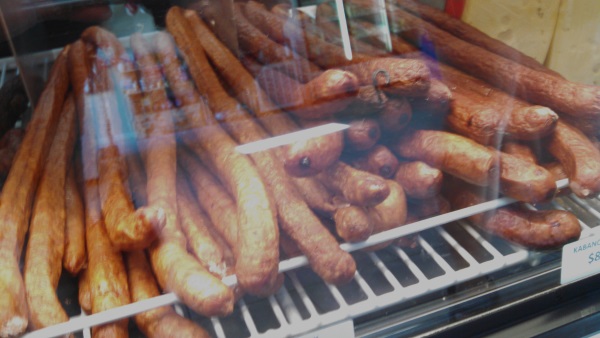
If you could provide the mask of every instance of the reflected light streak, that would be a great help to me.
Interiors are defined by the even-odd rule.
[[[310,128],[295,132],[277,136],[237,146],[236,150],[243,154],[250,154],[277,147],[290,144],[304,140],[325,135],[347,129],[350,125],[338,123],[329,123],[327,124]]]

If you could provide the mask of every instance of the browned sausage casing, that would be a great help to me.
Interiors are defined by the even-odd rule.
[[[357,75],[360,85],[373,85],[377,88],[381,89],[390,94],[401,96],[422,96],[426,94],[430,86],[430,79],[431,75],[429,69],[425,63],[419,60],[411,59],[389,58],[377,58],[367,61],[346,66],[342,68]]]
[[[371,234],[373,230],[373,223],[365,209],[361,207],[350,205],[338,208],[335,212],[333,217],[335,224],[337,234],[343,239],[348,242],[356,242],[366,240]]]
[[[386,132],[392,134],[400,131],[406,128],[411,120],[413,115],[413,109],[411,103],[405,98],[397,97],[395,98],[390,98],[384,105],[377,117],[380,126],[383,132]]]
[[[193,196],[187,181],[180,173],[177,180],[177,191],[178,197],[177,201],[179,217],[182,230],[186,236],[189,249],[206,269],[218,277],[226,277],[226,266],[222,249],[212,236],[208,228],[212,226],[206,215],[198,208],[198,204]]]
[[[124,140],[121,127],[122,123],[121,110],[116,109],[115,84],[112,80],[113,70],[106,66],[105,60],[98,57],[93,65],[95,76],[91,79],[93,93],[92,98],[94,106],[97,129],[99,194],[107,232],[114,246],[122,250],[134,250],[148,247],[157,236],[166,221],[164,211],[151,207],[143,207],[136,210],[131,199],[131,195],[126,181],[128,174],[124,156],[131,150]],[[120,46],[118,40],[115,45]]]
[[[401,185],[395,181],[391,180],[386,181],[390,188],[390,193],[384,201],[377,205],[367,208],[368,214],[373,223],[373,234],[378,233],[404,225],[406,221],[407,213],[407,205],[406,196]],[[369,248],[369,250],[377,250],[386,247],[394,241],[388,241]]]
[[[551,133],[555,126],[559,116],[551,110],[545,107],[525,105],[521,107],[516,107],[510,103],[502,103],[491,97],[484,97],[467,90],[453,90],[452,110],[447,117],[448,125],[457,132],[473,139],[482,144],[496,144],[501,141],[504,136],[512,139],[529,140],[536,140]]]
[[[293,50],[318,65],[326,69],[346,64],[366,61],[373,57],[360,53],[353,53],[351,60],[347,58],[342,48],[334,44],[325,41],[313,32],[303,30],[301,26],[296,23],[294,19],[286,19],[270,12],[261,4],[255,1],[249,1],[245,6],[244,11],[248,20],[250,21],[264,33],[277,42],[291,45]]]
[[[290,181],[283,167],[276,157],[274,151],[255,152],[251,156],[272,193],[277,207],[280,225],[297,243],[307,257],[314,271],[325,280],[334,284],[341,284],[347,282],[353,277],[356,266],[354,261],[348,253],[340,249],[335,239],[323,226],[309,208]],[[251,142],[264,139],[266,132],[250,118],[247,111],[240,108],[236,101],[227,94],[217,81],[210,84],[210,88],[202,88],[208,95],[209,103],[215,106],[219,105],[226,121],[228,130],[240,142]],[[257,241],[252,239],[259,238],[256,233],[256,229],[247,229],[252,232],[246,238],[240,235],[239,240],[252,241],[251,246],[255,248],[257,244],[266,246],[265,250],[278,253],[277,246],[271,245],[278,242],[278,232],[275,228],[272,236],[261,238]],[[196,66],[205,68],[204,78],[208,76],[217,77],[205,59]],[[194,27],[204,26],[194,14],[187,12],[185,17],[194,23]],[[202,46],[197,46],[196,53],[202,53]],[[238,265],[243,269],[238,260],[235,271],[239,273]],[[238,204],[254,202],[237,200]],[[244,80],[236,85],[244,87]],[[217,67],[222,75],[225,70]],[[175,13],[177,9],[171,9],[169,13]],[[197,82],[198,87],[206,86]]]
[[[336,11],[331,5],[330,3],[322,3],[317,6],[315,17],[316,20],[302,20],[303,27],[308,30],[317,34],[327,41],[337,45],[343,47],[344,45]],[[371,56],[388,56],[389,54],[385,47],[379,48],[358,38],[350,25],[349,38],[350,44],[353,53],[362,53]]]
[[[524,202],[535,203],[552,199],[556,193],[556,181],[554,175],[542,167],[513,155],[500,152],[501,163],[500,190],[505,195]]]
[[[388,14],[393,30],[399,30],[402,36],[418,44],[422,42],[424,37],[436,46],[435,51],[438,58],[452,65],[489,82],[507,91],[514,91],[516,95],[531,102],[574,116],[596,118],[600,115],[600,88],[596,86],[573,83],[556,76],[531,69],[513,61],[506,59],[484,49],[460,39],[398,8],[387,6]]]
[[[373,206],[378,204],[387,198],[390,192],[390,188],[384,178],[361,170],[355,169],[345,163],[339,162],[333,165],[320,175],[321,180],[329,189],[342,196],[350,203],[361,206]]]
[[[572,213],[562,210],[545,210],[541,211],[531,210],[518,204],[512,205],[469,217],[472,222],[486,230],[506,239],[532,249],[551,249],[559,247],[579,237],[581,229],[578,219]],[[449,185],[444,187],[445,195],[451,203],[453,210],[456,210],[485,202],[485,192],[480,188],[461,182],[449,182]]]
[[[484,186],[496,181],[500,173],[498,155],[493,151],[465,137],[443,131],[427,130],[417,130],[404,134],[392,145],[392,149],[401,157],[419,160],[474,184]]]
[[[343,117],[367,117],[379,112],[388,104],[389,98],[384,92],[371,85],[361,85],[357,91],[355,101],[340,113],[336,116]]]
[[[37,191],[31,220],[23,275],[30,312],[30,325],[37,329],[68,321],[68,317],[61,305],[57,295],[56,290],[62,270],[62,263],[64,252],[66,213],[65,191],[67,171],[67,167],[70,162],[75,144],[76,128],[76,112],[73,98],[70,94],[65,101],[59,123]]]
[[[525,143],[513,141],[507,141],[502,144],[502,149],[501,147],[502,152],[518,157],[522,159],[531,163],[537,163],[538,161],[536,156],[531,146]]]
[[[313,176],[322,171],[333,163],[339,159],[344,147],[344,134],[341,132],[333,132],[322,136],[306,138],[302,140],[294,142],[283,151],[284,163],[284,167],[287,173],[294,177],[308,177]],[[301,120],[300,122],[304,128],[317,127],[334,121],[330,119],[316,121],[306,120]]]
[[[269,289],[276,283],[279,257],[278,248],[272,246],[272,242],[277,242],[278,234],[275,206],[270,193],[255,167],[250,165],[254,170],[247,172],[252,175],[245,176],[242,172],[248,169],[241,165],[249,163],[247,159],[238,159],[234,162],[228,158],[232,152],[236,154],[234,143],[217,129],[214,133],[220,142],[212,142],[208,139],[201,139],[203,146],[211,145],[218,149],[223,149],[223,154],[211,153],[213,160],[219,171],[229,174],[224,176],[228,188],[236,192],[236,197],[239,223],[238,230],[239,235],[236,244],[240,253],[237,257],[235,270],[240,284],[247,292],[261,293],[265,288]],[[214,111],[226,113],[231,112],[232,105],[239,106],[222,88],[216,75],[210,66],[200,42],[195,38],[189,23],[181,8],[172,7],[167,14],[167,28],[172,34],[183,52],[183,56],[186,60],[192,77],[199,91],[208,96],[210,105]],[[200,101],[195,102],[201,106],[203,112],[210,117]],[[215,120],[208,118],[209,123]],[[228,163],[231,168],[225,168]],[[180,47],[186,46],[186,50]]]
[[[395,155],[384,145],[377,145],[367,152],[367,153],[352,160],[352,165],[358,169],[370,172],[370,173],[375,174],[388,179],[394,177],[399,166],[399,162]]]
[[[25,289],[18,264],[29,223],[35,191],[44,166],[44,160],[47,155],[69,85],[67,69],[67,54],[70,46],[66,46],[59,55],[52,68],[49,79],[34,111],[32,119],[29,123],[27,131],[20,148],[15,156],[13,165],[2,190],[0,199],[11,202],[0,204],[0,270],[4,272],[0,278],[0,290],[3,296],[0,302],[0,335],[19,335],[26,329],[28,322],[28,313]]]
[[[332,215],[336,208],[333,202],[333,196],[329,191],[319,180],[314,177],[303,178],[299,177],[293,179],[294,184],[310,208],[314,210],[317,213],[328,215]]]
[[[470,25],[458,19],[454,18],[446,13],[433,7],[411,0],[394,0],[389,3],[393,3],[430,22],[450,33],[462,39],[484,48],[494,53],[513,60],[522,64],[527,67],[553,75],[560,76],[559,74],[549,69],[533,58],[502,42],[489,36]]]
[[[395,174],[394,178],[404,189],[407,196],[414,199],[424,199],[432,197],[438,194],[441,190],[443,178],[443,174],[441,170],[433,167],[422,161],[401,161]]]
[[[108,236],[101,214],[101,210],[97,185],[97,180],[86,180],[84,189],[86,212],[86,241],[88,256],[88,270],[87,268],[92,313],[96,313],[130,303],[130,296],[127,281],[127,275],[121,253],[114,249]],[[128,319],[123,319],[116,322],[94,327],[92,333],[94,337],[128,337]]]
[[[240,254],[238,243],[238,217],[235,200],[227,191],[225,187],[219,182],[217,178],[210,173],[206,167],[195,158],[191,152],[180,147],[178,154],[178,161],[182,169],[188,174],[189,182],[193,188],[197,200],[219,232],[227,241],[234,251],[236,257]]]
[[[352,121],[349,124],[349,128],[344,131],[346,145],[349,149],[361,151],[371,149],[377,142],[381,136],[381,130],[378,122],[373,119],[365,118]]]
[[[600,152],[588,138],[583,133],[560,119],[554,132],[549,138],[548,148],[551,154],[560,161],[569,179],[569,186],[576,195],[583,198],[589,197],[600,193]]]
[[[422,219],[446,213],[451,211],[450,205],[447,199],[446,199],[440,194],[424,199],[408,199],[408,207],[411,213],[417,218]]]
[[[299,118],[310,119],[319,119],[326,118],[343,109],[353,102],[353,98],[359,89],[358,80],[352,72],[335,69],[326,70],[305,84],[302,84],[273,68],[263,67],[256,76],[256,80],[274,102],[281,108],[291,112]]]
[[[276,214],[269,193],[256,168],[250,159],[235,150],[237,145],[217,123],[208,107],[194,88],[193,84],[184,73],[175,53],[174,43],[167,33],[157,33],[154,45],[159,58],[165,66],[164,70],[175,96],[181,103],[181,107],[190,129],[189,138],[184,137],[184,142],[192,147],[202,146],[208,152],[224,183],[234,194],[236,199],[243,201],[253,201],[253,205],[243,204],[233,205],[235,220],[235,235],[238,231],[237,219],[245,223],[240,225],[240,232],[244,237],[247,231],[253,231],[264,226],[269,229],[276,227]],[[252,237],[241,243],[221,232],[235,252],[240,249],[240,255],[236,256],[236,263],[245,267],[241,270],[236,268],[236,272],[242,283],[249,281],[257,281],[256,289],[266,279],[272,279],[278,260],[271,250],[255,249]],[[186,22],[182,14],[175,12],[167,16],[167,26],[179,44],[193,47],[194,41],[186,33]],[[187,53],[181,53],[188,63],[192,77],[200,79],[203,72],[198,65],[207,60],[199,53]],[[254,279],[255,273],[254,269],[261,269],[264,278]],[[217,225],[217,221],[213,219],[213,224]],[[246,273],[253,276],[244,277]],[[205,209],[210,216],[209,210]]]
[[[84,266],[86,262],[87,257],[85,249],[85,220],[83,203],[80,191],[75,179],[74,169],[71,171],[67,178],[66,195],[66,210],[67,214],[65,236],[65,250],[63,260],[63,265],[66,270],[73,275],[77,275]]]
[[[86,313],[90,313],[92,310],[92,306],[89,275],[89,271],[86,267],[86,269],[81,270],[79,275],[78,282],[78,302],[81,307]]]
[[[426,93],[420,96],[410,98],[410,103],[416,113],[422,113],[426,112],[435,116],[443,116],[449,110],[453,96],[452,92],[446,84],[438,79],[432,77],[430,86]]]
[[[499,209],[498,211],[485,222],[485,229],[502,237],[520,244],[529,248],[538,249],[550,249],[558,247],[579,238],[581,228],[577,217],[570,212],[563,210],[553,210],[533,211],[517,205]]]
[[[259,119],[259,123],[272,135],[279,135],[296,131],[298,127],[290,117],[277,108],[262,89],[255,82],[251,74],[244,68],[240,62],[217,38],[203,21],[198,17],[194,11],[186,11],[182,14],[180,8],[175,7],[170,10],[174,17],[178,12],[184,16],[188,22],[188,26],[197,37],[195,49],[204,50],[207,56],[234,93],[239,101],[247,105]],[[327,167],[341,155],[336,152],[338,143],[329,144],[320,137],[304,139],[302,147],[310,163],[308,169],[318,172]],[[198,84],[200,91],[208,91],[215,94],[211,87],[213,83],[220,82],[215,76],[213,80],[202,78],[202,83]],[[286,166],[291,165],[300,166],[299,172],[306,171],[306,162],[299,163],[291,160]],[[216,112],[222,111],[215,106],[219,104],[209,100],[212,109]],[[336,136],[336,133],[326,135],[330,137]],[[329,151],[329,147],[334,148]],[[286,159],[290,158],[289,154]]]
[[[82,162],[84,183],[84,191],[86,234],[86,246],[88,254],[88,267],[80,278],[80,297],[84,308],[87,307],[86,300],[89,299],[89,310],[93,313],[102,311],[129,303],[130,301],[125,269],[121,254],[114,250],[106,232],[102,216],[98,190],[98,182],[96,133],[89,100],[85,97],[91,93],[85,88],[89,88],[88,77],[89,65],[85,47],[82,42],[76,42],[69,54],[69,68],[74,93],[76,97],[82,147]],[[127,319],[93,328],[93,334],[98,336],[127,337]],[[89,293],[89,297],[85,294]]]
[[[285,72],[288,76],[293,77],[300,82],[305,83],[317,76],[321,73],[320,68],[288,48],[272,40],[266,35],[248,21],[243,13],[242,8],[243,4],[237,3],[234,7],[234,19],[237,29],[238,36],[241,49],[255,57],[260,62],[267,65],[271,65],[280,71]]]
[[[150,338],[155,337],[164,337],[171,336],[175,334],[179,337],[193,337],[208,338],[210,336],[203,328],[191,321],[178,315],[171,306],[163,306],[136,315],[135,320],[136,324],[145,335]],[[128,280],[132,301],[136,302],[158,296],[161,294],[147,258],[143,251],[133,251],[126,254],[126,258],[128,274]]]
[[[177,211],[177,194],[176,187],[177,167],[176,144],[170,104],[163,86],[157,85],[157,81],[162,81],[162,77],[157,69],[156,59],[149,46],[140,33],[131,36],[131,44],[137,61],[141,68],[141,80],[150,91],[144,95],[149,99],[150,105],[144,113],[151,116],[144,128],[137,128],[140,135],[138,142],[142,147],[147,176],[147,192],[149,206],[164,210],[166,217],[166,223],[160,234],[160,238],[149,247],[150,259],[160,285],[166,290],[173,291],[193,310],[208,316],[229,314],[233,309],[234,293],[218,278],[213,275],[198,262],[187,250],[185,237],[180,226]]]

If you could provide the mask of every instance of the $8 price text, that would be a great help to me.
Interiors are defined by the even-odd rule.
[[[595,262],[600,261],[600,251],[598,251],[594,253],[590,253],[588,257],[588,264],[594,263]]]

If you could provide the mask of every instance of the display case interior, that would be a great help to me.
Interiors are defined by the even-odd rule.
[[[6,296],[0,303],[0,336],[43,337],[65,335],[161,336],[179,332],[193,336],[238,337],[414,335],[449,332],[471,318],[490,316],[497,310],[553,289],[585,283],[585,275],[561,276],[562,248],[578,240],[590,268],[598,261],[585,240],[593,237],[600,218],[599,87],[571,81],[532,58],[443,12],[443,1],[355,0],[276,3],[217,1],[180,2],[168,5],[96,2],[22,2],[22,7],[0,2],[12,56],[0,59],[2,94],[23,99],[25,89],[11,84],[21,78],[32,102],[27,113],[23,104],[0,97],[0,111],[10,124],[0,142],[1,162],[6,162],[0,208],[0,270],[0,288]],[[57,22],[70,30],[61,37],[42,27]],[[50,36],[40,45],[27,37],[40,29]],[[15,16],[36,20],[34,28],[15,20]],[[91,13],[99,9],[113,13],[99,18]],[[2,113],[4,106],[20,110]]]

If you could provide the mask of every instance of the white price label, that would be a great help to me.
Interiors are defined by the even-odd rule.
[[[299,338],[319,338],[342,337],[355,338],[354,330],[353,321],[348,319],[316,330],[306,334],[299,336]]]
[[[563,247],[562,254],[561,283],[562,284],[568,283],[585,277],[600,273],[600,236],[591,236],[572,243],[568,244]]]

